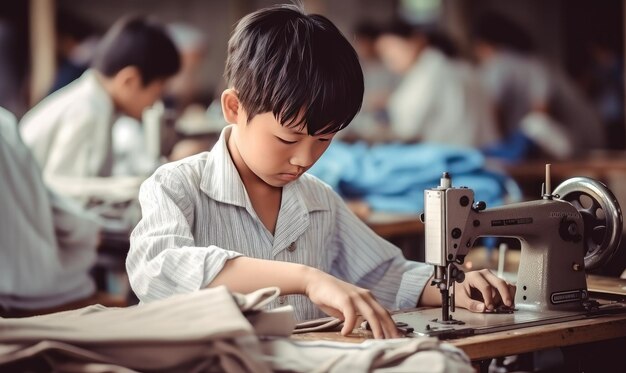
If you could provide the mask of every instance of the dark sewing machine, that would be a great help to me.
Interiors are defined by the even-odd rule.
[[[478,334],[589,317],[593,313],[605,312],[605,307],[590,299],[587,289],[585,270],[597,267],[606,262],[618,249],[622,231],[622,214],[617,200],[604,184],[588,178],[578,177],[566,180],[552,192],[548,164],[541,199],[487,209],[484,202],[474,202],[474,192],[466,187],[454,188],[449,174],[444,173],[439,186],[424,191],[425,209],[423,219],[425,226],[425,255],[427,263],[434,265],[433,285],[439,288],[442,298],[442,308],[399,313],[393,316],[396,322],[404,323],[417,335],[434,335],[454,337],[463,335]],[[521,255],[517,277],[514,309],[501,308],[488,313],[473,313],[464,309],[454,309],[454,283],[463,281],[464,274],[460,266],[477,239],[485,236],[512,237],[521,241]]]

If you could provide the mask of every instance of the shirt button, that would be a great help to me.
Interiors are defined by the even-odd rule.
[[[286,297],[284,296],[279,296],[278,299],[278,303],[282,305],[286,303]]]
[[[294,252],[295,251],[297,246],[296,243],[297,242],[293,242],[288,246],[287,250],[290,252]]]

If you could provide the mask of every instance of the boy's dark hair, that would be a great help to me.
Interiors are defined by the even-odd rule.
[[[180,67],[180,56],[178,50],[161,25],[143,17],[129,17],[116,22],[105,35],[99,44],[92,62],[91,66],[108,77],[112,77],[125,67],[133,66],[138,69],[141,75],[143,85],[145,86],[157,79],[168,78],[177,73]]]
[[[351,45],[331,21],[320,15],[307,15],[296,5],[278,5],[251,13],[239,21],[229,41],[225,75],[228,85],[237,91],[239,99],[247,113],[249,122],[256,114],[271,112],[283,126],[306,128],[309,135],[318,135],[334,133],[346,127],[360,110],[364,90],[363,75],[356,53]]]

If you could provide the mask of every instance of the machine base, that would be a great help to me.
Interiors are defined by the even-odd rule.
[[[601,305],[599,309],[592,311],[556,311],[546,310],[540,311],[520,310],[504,313],[474,313],[464,309],[457,308],[453,315],[454,319],[464,322],[464,324],[447,324],[441,323],[441,309],[437,308],[406,311],[394,314],[392,318],[398,323],[407,323],[407,329],[412,329],[412,336],[435,336],[441,339],[447,339],[458,338],[471,335],[484,334],[527,327],[543,325],[594,317],[609,313],[617,313],[626,312],[626,304],[620,303],[607,303]]]

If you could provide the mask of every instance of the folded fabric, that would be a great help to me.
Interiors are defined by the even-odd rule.
[[[232,294],[224,287],[216,287],[127,308],[111,308],[93,306],[78,310],[21,319],[0,319],[0,371],[118,372],[268,372],[272,371],[323,372],[367,371],[376,372],[473,372],[467,356],[459,349],[436,340],[427,338],[369,341],[359,344],[316,341],[297,341],[286,338],[294,330],[295,322],[291,306],[268,311],[262,308],[279,295],[279,288],[262,289],[248,295]]]
[[[336,329],[343,325],[343,320],[333,317],[326,317],[322,318],[304,321],[297,324],[294,329],[293,334],[300,334],[314,332],[331,331]]]
[[[265,355],[274,357],[270,360],[270,368],[274,371],[313,372],[329,372],[333,373],[354,372],[409,373],[427,372],[431,373],[474,372],[469,360],[461,350],[449,344],[443,343],[433,338],[422,337],[414,339],[369,340],[362,343],[356,344],[327,341],[301,341],[282,339],[267,342],[262,344],[262,349]]]
[[[23,354],[36,354],[43,353],[53,366],[71,361],[77,364],[81,362],[113,364],[142,371],[186,372],[195,364],[205,364],[209,362],[220,371],[269,372],[268,368],[262,360],[254,327],[243,314],[237,301],[224,286],[187,294],[183,294],[147,304],[125,308],[108,308],[98,305],[77,310],[21,319],[0,319],[0,343],[4,344],[0,358],[0,368],[23,358]],[[281,322],[275,324],[271,335],[289,336],[295,325],[291,307],[279,309],[282,314]],[[253,293],[242,303],[253,311],[255,300],[261,300],[278,296],[278,288],[269,288]],[[265,332],[273,329],[261,324]],[[5,345],[20,346],[10,348]]]
[[[489,206],[501,204],[507,191],[505,183],[510,182],[505,176],[486,170],[484,157],[478,150],[446,146],[438,144],[386,144],[369,147],[361,143],[351,144],[335,141],[309,172],[326,182],[345,198],[364,199],[375,210],[395,212],[419,212],[423,210],[423,191],[428,188],[436,187],[443,172],[448,172],[452,177],[454,186],[466,186],[473,189],[477,200],[484,200]]]

